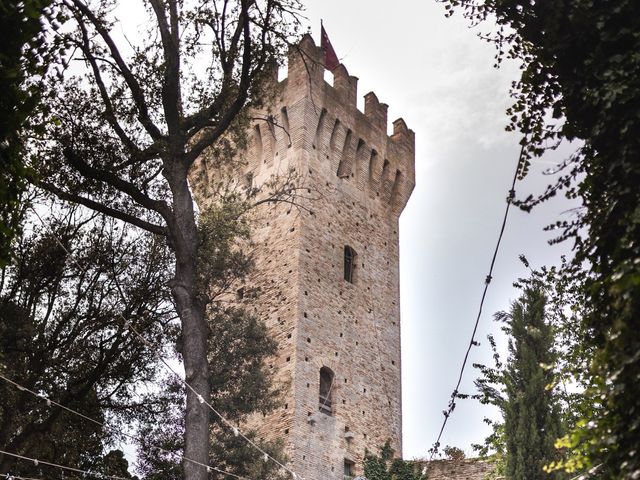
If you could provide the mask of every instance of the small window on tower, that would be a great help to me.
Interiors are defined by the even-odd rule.
[[[344,248],[344,279],[351,283],[355,283],[355,275],[356,259],[357,255],[354,249],[347,245]]]
[[[334,377],[333,371],[327,367],[322,367],[320,371],[319,405],[319,411],[327,415],[332,415],[332,396]]]
[[[344,459],[344,480],[350,480],[354,477],[355,473],[354,462],[348,459]]]

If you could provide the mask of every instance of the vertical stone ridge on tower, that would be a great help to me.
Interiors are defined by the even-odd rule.
[[[398,221],[415,185],[414,147],[415,137],[402,118],[394,121],[392,135],[387,135],[387,107],[373,92],[366,94],[364,112],[357,110],[357,77],[351,76],[343,64],[334,69],[333,87],[325,81],[322,51],[308,34],[289,53],[287,78],[280,82],[274,80],[275,102],[254,116],[267,119],[250,125],[248,150],[238,157],[238,176],[258,187],[276,175],[285,175],[293,166],[304,186],[295,204],[277,203],[257,210],[254,221],[255,268],[245,286],[261,293],[255,298],[242,299],[263,317],[280,348],[271,365],[285,391],[282,407],[267,416],[257,415],[248,422],[263,438],[284,440],[291,467],[306,480],[342,479],[345,473],[357,474],[366,448],[375,452],[388,439],[399,456],[402,450]],[[206,200],[207,163],[201,161],[194,176],[199,201]]]

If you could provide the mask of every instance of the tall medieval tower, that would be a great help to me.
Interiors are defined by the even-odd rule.
[[[323,51],[308,34],[289,54],[287,78],[277,84],[276,102],[262,112],[257,112],[253,123],[241,175],[257,187],[294,169],[303,188],[292,204],[282,202],[262,206],[256,216],[253,232],[256,266],[245,288],[262,292],[255,298],[245,299],[267,323],[280,348],[270,367],[286,391],[283,405],[273,413],[250,420],[263,438],[284,440],[291,468],[306,480],[340,479],[360,473],[365,448],[375,451],[389,439],[397,455],[402,455],[398,219],[415,185],[414,134],[401,118],[393,122],[393,133],[387,136],[387,105],[380,103],[374,93],[366,94],[364,114],[357,109],[357,79],[341,64],[333,72],[333,86],[324,81]]]

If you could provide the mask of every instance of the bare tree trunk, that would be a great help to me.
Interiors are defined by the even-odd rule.
[[[199,395],[208,402],[210,397],[209,375],[207,358],[208,332],[204,306],[198,297],[197,262],[198,236],[193,207],[193,201],[186,179],[186,168],[183,163],[174,160],[171,165],[172,169],[167,176],[173,195],[173,218],[174,228],[170,228],[176,256],[175,277],[172,284],[172,293],[182,324],[182,350],[186,381],[197,393],[187,389],[186,394],[186,409],[184,454],[187,458],[208,465],[210,414],[208,408],[200,399]],[[183,464],[185,480],[207,480],[206,468],[185,460]]]

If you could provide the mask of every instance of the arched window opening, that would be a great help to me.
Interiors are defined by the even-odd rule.
[[[347,245],[344,248],[344,279],[351,283],[355,283],[355,270],[357,262],[357,255],[354,249]]]
[[[327,367],[321,367],[320,372],[319,404],[319,411],[327,415],[332,415],[332,394],[334,378],[334,374],[332,370]]]

